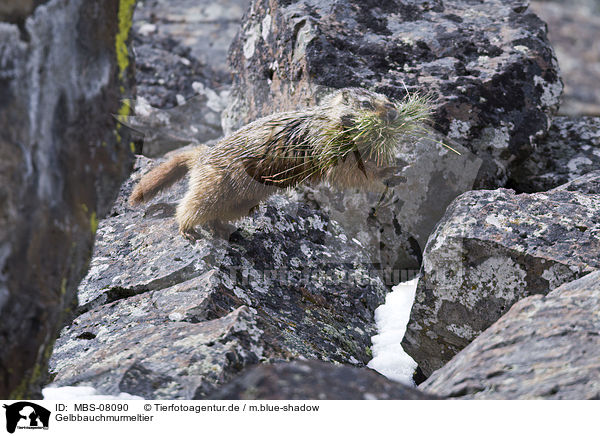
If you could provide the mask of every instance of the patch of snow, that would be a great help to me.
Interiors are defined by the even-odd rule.
[[[418,278],[402,283],[393,288],[392,292],[387,295],[385,303],[377,308],[375,312],[375,318],[379,334],[372,337],[372,349],[373,359],[366,365],[392,380],[411,386],[415,386],[412,377],[417,365],[415,361],[402,349],[401,342],[405,333],[416,291]]]
[[[120,393],[116,396],[99,394],[96,389],[90,386],[74,386],[56,387],[48,386],[42,390],[44,400],[55,401],[87,401],[110,400],[144,400],[144,398],[126,393]]]

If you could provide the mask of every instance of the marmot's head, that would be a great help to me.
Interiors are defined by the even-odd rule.
[[[388,165],[393,163],[399,145],[423,136],[432,111],[429,98],[415,94],[410,94],[403,100],[399,102],[393,102],[384,95],[359,88],[344,88],[333,93],[324,99],[320,106],[328,116],[334,129],[328,132],[329,140],[329,150],[325,150],[330,162],[340,158],[345,159],[348,155],[359,153],[362,159],[374,161],[379,165]]]
[[[321,105],[330,107],[335,115],[344,126],[351,127],[360,114],[368,112],[378,117],[383,121],[389,123],[393,123],[399,116],[396,105],[384,95],[360,88],[344,88],[333,93],[326,97]]]

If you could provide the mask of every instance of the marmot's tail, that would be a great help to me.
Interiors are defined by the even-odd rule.
[[[154,197],[163,190],[168,188],[180,179],[184,177],[191,167],[201,156],[203,152],[207,147],[205,146],[200,146],[191,150],[176,154],[167,161],[159,165],[143,176],[133,190],[129,198],[129,205],[135,205],[147,201]]]

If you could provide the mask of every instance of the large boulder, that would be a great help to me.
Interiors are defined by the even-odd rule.
[[[132,156],[126,131],[113,119],[113,114],[127,115],[120,99],[131,96],[133,70],[127,45],[134,1],[122,0],[53,0],[46,2],[2,2],[0,17],[12,20],[17,24],[0,23],[0,181],[2,192],[0,196],[0,364],[0,398],[40,397],[40,386],[46,373],[46,365],[63,318],[75,301],[77,287],[87,268],[99,218],[108,212],[121,183],[131,168]]]
[[[109,218],[101,221],[89,273],[80,285],[78,317],[61,332],[51,360],[54,382],[60,385],[92,385],[103,393],[115,394],[120,391],[149,398],[202,398],[230,379],[247,366],[262,361],[299,357],[362,365],[371,360],[370,339],[376,332],[373,314],[376,307],[382,303],[387,290],[376,272],[371,271],[367,253],[359,243],[348,238],[337,223],[299,200],[294,193],[274,196],[249,217],[243,219],[230,235],[212,236],[207,233],[193,244],[178,235],[173,210],[186,188],[185,180],[144,207],[130,208],[125,201],[134,183],[148,166],[149,160],[139,157],[139,169],[124,186]]]
[[[544,296],[538,295],[528,297],[518,302],[499,320],[419,387],[427,392],[462,399],[568,399],[573,400],[600,399],[600,272],[595,272],[577,280],[563,285]]]
[[[252,367],[210,396],[210,399],[223,400],[373,400],[387,400],[391,399],[402,400],[409,400],[438,399],[438,397],[424,393],[412,387],[408,387],[389,380],[376,372],[367,368],[359,368],[347,365],[337,365],[325,362],[310,360],[295,361],[266,365],[259,365]]]
[[[482,161],[460,146],[461,156],[444,148],[437,141],[423,140],[404,148],[397,156],[398,167],[393,168],[393,176],[384,181],[391,188],[384,193],[355,189],[338,190],[324,184],[301,188],[304,200],[314,205],[344,227],[344,232],[361,243],[368,251],[371,261],[379,270],[387,285],[392,286],[412,278],[420,268],[423,250],[431,232],[442,217],[447,206],[460,194],[472,188]]]
[[[538,152],[513,171],[518,175],[519,182],[515,182],[514,187],[526,192],[532,192],[545,191],[562,185],[600,167],[600,154],[598,150],[600,146],[600,117],[583,117],[577,118],[557,117],[552,120],[552,125],[547,135],[538,145]]]
[[[242,28],[231,47],[230,60],[235,75],[231,103],[223,118],[226,132],[274,111],[290,109],[316,102],[326,89],[353,86],[372,88],[394,98],[404,98],[407,90],[430,93],[435,99],[435,129],[467,146],[484,161],[477,181],[480,187],[502,186],[509,180],[512,166],[526,159],[534,150],[534,140],[548,129],[551,114],[557,107],[562,87],[555,56],[546,36],[546,25],[520,0],[475,2],[463,0],[440,0],[424,2],[397,0],[381,3],[369,1],[323,1],[305,0],[287,1],[255,0],[245,17]]]
[[[405,351],[414,358],[426,376],[442,366],[505,313],[519,300],[532,294],[545,294],[563,284],[600,268],[600,195],[598,190],[600,172],[596,171],[553,190],[542,193],[517,195],[511,190],[479,191],[468,192],[454,201],[427,244],[424,255],[422,272],[406,333],[402,345]]]

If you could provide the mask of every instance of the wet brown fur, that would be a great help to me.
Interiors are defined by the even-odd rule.
[[[180,179],[189,171],[190,175],[188,190],[178,206],[176,216],[181,234],[187,237],[197,237],[193,227],[215,222],[231,222],[245,216],[262,201],[282,188],[290,188],[302,183],[314,183],[325,181],[339,188],[356,187],[379,190],[385,187],[379,177],[379,172],[385,169],[369,159],[368,144],[326,168],[318,167],[315,163],[327,145],[324,133],[331,130],[340,129],[352,122],[353,113],[366,108],[386,117],[393,110],[393,106],[385,96],[356,88],[348,88],[336,92],[318,106],[300,111],[272,114],[249,124],[222,140],[213,147],[202,146],[175,155],[168,161],[156,167],[142,177],[130,197],[130,204],[134,205],[148,200]]]

